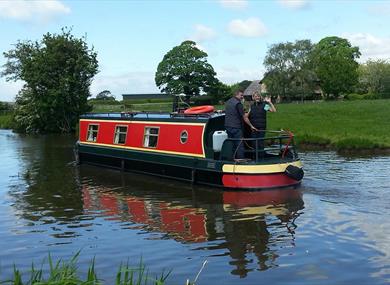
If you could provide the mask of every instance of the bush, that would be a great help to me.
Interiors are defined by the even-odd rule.
[[[13,114],[11,113],[8,113],[4,114],[0,114],[0,129],[13,129],[14,127],[13,118]]]
[[[344,96],[344,99],[349,100],[371,100],[385,98],[382,94],[371,93],[363,94],[352,93]]]

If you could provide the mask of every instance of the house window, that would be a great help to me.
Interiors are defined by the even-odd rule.
[[[159,132],[159,128],[157,127],[145,127],[144,136],[144,141],[143,145],[144,147],[155,148],[157,147],[158,137]]]
[[[183,145],[184,144],[187,142],[188,138],[188,132],[185,130],[183,130],[180,135],[180,141]]]
[[[88,127],[87,137],[87,141],[96,142],[97,140],[98,132],[98,128],[99,126],[95,124],[90,124]]]
[[[114,140],[114,144],[125,144],[126,140],[127,130],[127,126],[116,126],[115,131]]]

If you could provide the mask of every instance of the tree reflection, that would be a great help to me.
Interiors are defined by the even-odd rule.
[[[17,150],[21,166],[18,176],[20,177],[17,184],[10,187],[9,195],[13,198],[14,202],[13,207],[21,217],[32,222],[52,223],[61,220],[65,221],[73,219],[83,213],[83,205],[78,184],[77,172],[75,171],[73,154],[72,150],[75,138],[69,136],[49,135],[47,136],[19,136],[17,143],[18,143]]]

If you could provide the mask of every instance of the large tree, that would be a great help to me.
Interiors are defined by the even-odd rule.
[[[377,94],[381,97],[388,98],[390,97],[390,65],[389,61],[381,59],[376,60],[369,60],[365,63],[359,66],[358,72],[359,74],[359,88],[361,92],[366,93],[372,93]]]
[[[212,66],[207,61],[207,53],[197,48],[195,42],[191,41],[184,41],[179,45],[168,51],[159,64],[155,76],[156,85],[161,89],[161,91],[173,94],[184,94],[188,96],[198,95],[202,92],[207,92],[215,83],[217,85],[216,74]]]
[[[90,95],[89,89],[94,76],[98,71],[97,53],[89,48],[84,38],[77,38],[72,35],[70,30],[64,28],[60,34],[45,34],[42,40],[34,42],[30,41],[18,42],[13,50],[3,53],[7,60],[2,75],[8,80],[22,80],[24,85],[17,95],[15,105],[15,122],[19,131],[30,133],[69,132],[75,128],[79,115],[90,110],[86,100]]]
[[[294,96],[292,95],[300,94],[302,98],[304,95],[313,91],[315,76],[310,59],[310,55],[313,49],[313,45],[310,40],[298,40],[294,42],[279,43],[272,45],[269,49],[264,60],[264,64],[266,71],[264,78],[264,82],[267,87],[267,91],[272,95],[279,95],[283,98]]]
[[[358,64],[356,61],[360,56],[359,48],[351,45],[347,39],[331,36],[333,37],[327,37],[321,40],[315,47],[312,54],[312,58],[315,68],[316,74],[321,82],[321,86],[327,98],[336,98],[343,93],[352,91],[354,86],[358,83]]]

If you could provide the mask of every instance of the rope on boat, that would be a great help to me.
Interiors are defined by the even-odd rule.
[[[291,131],[287,130],[288,136],[289,134],[289,139],[284,150],[282,154],[282,159],[284,158],[288,150],[289,146],[292,141],[293,137],[293,133]]]

